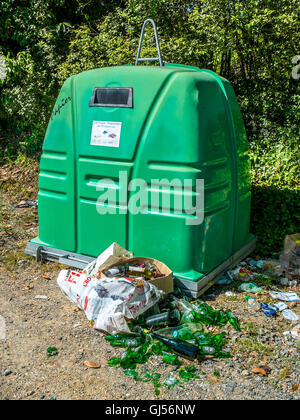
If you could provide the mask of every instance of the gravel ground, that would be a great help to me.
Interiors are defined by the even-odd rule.
[[[103,334],[91,328],[84,314],[76,309],[61,293],[56,283],[58,272],[63,267],[53,263],[39,264],[23,253],[26,241],[38,235],[37,212],[34,208],[15,208],[16,204],[23,199],[36,200],[37,167],[29,164],[20,166],[6,166],[0,168],[1,210],[0,235],[0,315],[6,320],[6,340],[0,340],[0,399],[48,400],[52,398],[61,399],[149,400],[218,399],[299,399],[299,362],[300,358],[299,341],[284,336],[283,332],[292,328],[293,324],[280,316],[269,318],[248,308],[244,301],[245,293],[235,291],[233,296],[226,296],[225,291],[229,289],[221,286],[211,288],[202,299],[217,309],[231,309],[242,324],[242,332],[236,332],[230,327],[225,328],[228,334],[227,348],[234,356],[230,359],[208,359],[195,365],[200,379],[193,379],[182,387],[178,385],[169,389],[163,386],[160,396],[155,396],[152,383],[136,382],[124,374],[122,369],[108,367],[109,357],[120,355],[123,350],[113,348],[103,339]],[[164,364],[158,356],[148,359],[147,368],[161,374],[163,380],[176,368]],[[263,292],[255,296],[262,302],[271,302],[268,291],[274,286],[267,283]],[[271,372],[265,376],[253,373],[252,369],[262,365],[268,366]],[[56,347],[60,353],[56,356],[47,359],[46,349],[51,346]],[[100,369],[88,369],[83,363],[87,360],[102,364]],[[300,303],[292,309],[300,317]],[[48,299],[36,299],[37,295],[45,295]],[[292,289],[300,294],[300,286]],[[282,291],[293,290],[281,287]],[[182,360],[187,366],[191,363]]]

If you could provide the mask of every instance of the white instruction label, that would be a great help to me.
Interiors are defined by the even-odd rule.
[[[122,123],[120,122],[98,121],[93,121],[93,124],[91,140],[91,145],[111,147],[119,147],[121,131]]]

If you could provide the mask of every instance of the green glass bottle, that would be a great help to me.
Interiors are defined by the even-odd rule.
[[[185,311],[187,312],[182,311],[181,314],[181,323],[184,324],[188,324],[196,322],[196,312],[194,311]]]
[[[179,310],[175,309],[175,310],[167,312],[165,312],[151,316],[146,319],[146,325],[149,327],[164,325],[170,325],[170,326],[178,324],[180,319],[180,314]]]
[[[137,360],[136,360],[137,358],[135,352],[130,348],[129,348],[122,354],[121,358],[120,365],[123,369],[134,369],[136,368]]]
[[[163,353],[163,351],[169,351],[169,349],[166,345],[161,342],[157,342],[157,343],[152,344],[151,348],[151,352],[154,354],[158,355],[162,355]]]
[[[146,342],[135,349],[134,352],[136,356],[135,357],[136,361],[141,364],[147,362],[148,358],[150,355],[151,354],[147,354],[149,343]]]
[[[123,354],[120,361],[120,366],[124,369],[135,369],[137,364],[135,355],[131,352],[126,351]]]
[[[214,343],[216,347],[221,348],[224,344],[225,339],[224,341],[224,339],[226,335],[225,331],[224,333],[223,331],[222,333],[214,335],[213,337]]]
[[[165,385],[169,388],[174,386],[179,383],[179,381],[175,376],[171,375],[170,375],[165,379],[164,384]]]
[[[109,363],[108,361],[109,366],[118,366],[120,363],[121,362],[121,358],[113,357],[109,360]]]
[[[202,356],[212,356],[220,358],[227,358],[231,357],[231,354],[227,352],[224,352],[219,349],[216,348],[216,347],[209,345],[203,345],[205,346],[200,346],[199,351],[199,355]]]
[[[163,362],[167,363],[167,364],[180,366],[181,364],[179,360],[178,361],[178,356],[176,355],[164,352],[163,357]]]
[[[135,369],[137,364],[145,363],[148,359],[150,355],[148,351],[149,342],[144,342],[144,343],[134,349],[132,347],[128,347],[121,357],[119,362],[120,366],[124,369]],[[111,362],[117,364],[117,360],[113,361]]]
[[[145,269],[145,268],[140,267],[136,266],[128,266],[126,269],[126,276],[135,276],[142,277],[144,273]]]
[[[138,337],[138,335],[133,333],[119,333],[119,334],[104,336],[105,340],[110,341],[121,340],[129,338],[134,338]]]
[[[232,313],[230,310],[226,310],[225,313],[226,313],[228,318],[228,322],[232,325],[235,330],[240,331],[241,331],[240,324],[238,320]]]
[[[193,366],[189,366],[184,369],[185,368],[180,368],[178,372],[180,378],[182,378],[185,382],[191,379],[199,379],[199,377],[196,373],[196,368]]]
[[[201,334],[203,331],[203,325],[198,323],[194,323],[196,324],[182,324],[175,327],[171,327],[158,330],[156,333],[165,337],[170,338],[178,338],[184,340],[190,341],[195,339],[195,334]]]
[[[200,346],[199,353],[199,354],[204,355],[215,355],[216,351],[216,349],[214,347],[206,345],[202,345],[204,346]]]
[[[188,328],[180,328],[182,329],[175,330],[173,333],[173,337],[177,339],[177,338],[183,340],[188,341],[186,340],[191,340],[193,337],[193,332]]]
[[[190,343],[188,343],[182,340],[176,339],[167,338],[155,333],[152,333],[152,336],[157,339],[163,342],[166,346],[170,347],[173,351],[181,356],[190,360],[194,359],[198,356],[199,352],[199,351],[198,347]]]
[[[195,333],[193,337],[196,341],[199,346],[205,345],[209,345],[210,343],[209,335],[206,333],[201,332],[199,333]]]
[[[216,354],[217,357],[222,358],[229,358],[233,356],[228,352],[218,351]]]
[[[188,311],[195,310],[195,306],[188,301],[184,299],[179,299],[174,296],[173,295],[171,302],[171,306],[174,308],[178,308],[179,310],[184,312]]]
[[[125,338],[120,340],[116,340],[110,341],[111,346],[116,347],[121,347],[125,348],[126,347],[137,347],[142,344],[141,339],[137,337],[138,338]]]

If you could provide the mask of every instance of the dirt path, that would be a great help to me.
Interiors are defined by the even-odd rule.
[[[152,383],[136,382],[124,374],[122,369],[108,367],[109,357],[121,354],[122,350],[112,348],[104,339],[102,334],[92,329],[83,313],[78,311],[61,293],[56,283],[56,278],[61,266],[53,263],[41,264],[24,255],[23,251],[27,240],[38,235],[36,210],[29,208],[18,209],[14,206],[23,199],[37,199],[37,166],[15,167],[0,167],[1,183],[0,266],[0,314],[6,321],[6,340],[0,340],[0,399],[131,399],[299,399],[300,381],[299,363],[300,359],[299,344],[295,340],[284,338],[283,333],[293,325],[282,317],[268,318],[262,313],[256,313],[248,309],[244,302],[245,293],[236,293],[232,296],[226,296],[221,286],[210,289],[204,300],[217,309],[231,309],[243,324],[243,332],[237,333],[229,327],[225,329],[228,333],[227,349],[232,352],[233,358],[226,360],[208,359],[196,365],[199,378],[184,384],[184,388],[177,386],[170,389],[163,387],[160,395],[156,398]],[[161,374],[163,379],[175,368],[164,364],[159,357],[151,357],[146,367]],[[268,376],[252,374],[252,368],[265,364],[272,370]],[[101,364],[101,369],[95,370],[86,368],[83,363],[87,359]],[[56,356],[47,359],[46,350],[51,346],[56,347],[60,353]],[[269,296],[267,288],[257,299],[266,302]],[[293,309],[300,317],[300,304]],[[48,299],[36,299],[37,295],[45,295]]]

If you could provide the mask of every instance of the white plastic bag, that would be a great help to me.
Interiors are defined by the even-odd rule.
[[[113,255],[115,257],[124,255],[123,251],[125,251],[131,256],[127,251],[120,247],[114,245],[105,251],[98,259],[88,265],[83,272],[78,272],[71,270],[62,270],[58,276],[57,283],[64,294],[74,303],[85,312],[86,316],[95,328],[111,334],[130,331],[127,324],[126,319],[134,319],[146,311],[157,302],[165,292],[160,291],[151,283],[141,279],[115,278],[111,278],[105,277],[97,278],[98,268]],[[122,252],[120,255],[114,254]]]

